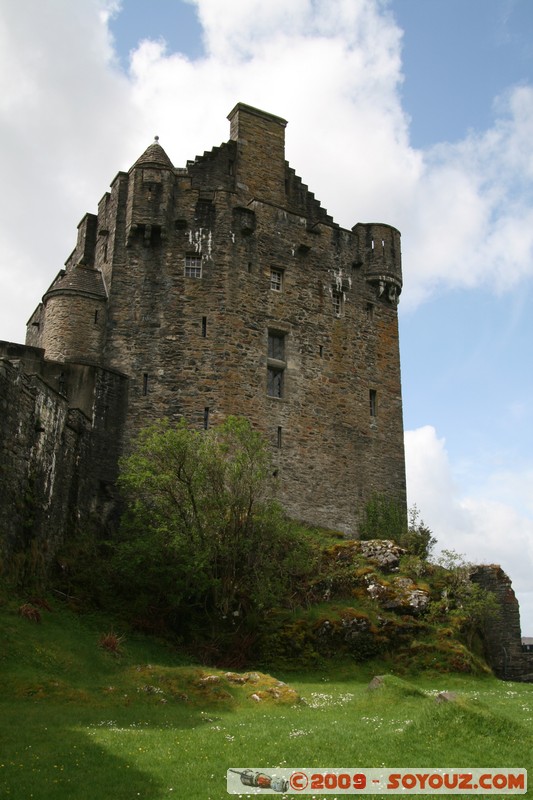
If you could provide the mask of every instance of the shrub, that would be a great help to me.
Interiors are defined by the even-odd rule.
[[[41,614],[38,608],[30,603],[25,603],[19,607],[18,611],[19,615],[30,621],[35,622],[41,622]]]
[[[360,527],[360,538],[364,540],[377,539],[391,539],[399,544],[406,532],[407,526],[405,507],[400,500],[391,498],[383,494],[376,493],[366,504],[363,521]]]
[[[121,646],[125,640],[125,636],[119,636],[112,631],[101,635],[98,642],[98,646],[117,656],[121,654],[122,650]]]
[[[282,603],[294,593],[298,580],[312,569],[313,558],[310,546],[294,524],[287,520],[278,504],[271,499],[273,470],[267,444],[246,420],[230,417],[223,425],[206,431],[189,430],[184,420],[175,426],[164,421],[142,431],[132,455],[123,460],[120,483],[128,503],[119,537],[113,544],[112,566],[118,578],[117,591],[124,597],[130,598],[139,617],[149,605],[160,609],[175,628],[193,624],[195,615],[212,622],[214,629],[224,623],[235,629],[249,616]]]
[[[439,598],[430,604],[428,615],[428,619],[438,623],[447,622],[458,630],[469,648],[473,646],[474,640],[479,631],[497,615],[499,606],[494,595],[471,580],[472,565],[466,562],[462,556],[451,550],[443,550],[438,562],[441,571],[440,578],[441,591]]]
[[[360,538],[365,540],[374,539],[391,539],[404,548],[412,555],[424,560],[428,559],[433,548],[437,541],[431,531],[420,517],[419,509],[414,505],[408,512],[406,516],[404,503],[399,499],[389,497],[383,494],[375,494],[366,505],[363,521],[360,530]]]

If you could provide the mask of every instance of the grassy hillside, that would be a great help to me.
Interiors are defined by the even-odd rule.
[[[368,690],[371,675],[388,667],[382,663],[331,662],[328,669],[271,676],[254,670],[238,674],[191,664],[169,646],[130,632],[124,640],[117,621],[98,615],[77,615],[57,601],[40,611],[40,623],[19,613],[20,601],[11,600],[0,605],[0,797],[45,800],[186,798],[190,800],[224,800],[227,767],[424,767],[533,767],[533,687],[499,682],[488,676],[399,677],[389,672],[379,689]],[[454,702],[437,703],[435,697],[443,689],[458,693]]]

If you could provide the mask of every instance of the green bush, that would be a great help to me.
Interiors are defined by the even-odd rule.
[[[377,492],[367,502],[362,523],[360,527],[360,539],[366,540],[377,539],[390,539],[398,543],[405,536],[407,528],[407,522],[404,504],[399,500]]]
[[[431,531],[420,517],[420,513],[416,505],[409,509],[408,515],[406,515],[404,503],[400,499],[377,493],[366,504],[363,520],[360,529],[360,538],[364,540],[377,539],[389,539],[406,549],[408,553],[423,560],[428,559],[433,548],[437,541]]]
[[[296,584],[312,567],[311,547],[272,499],[272,468],[268,448],[262,437],[243,419],[231,417],[220,427],[201,432],[188,429],[184,421],[175,426],[163,421],[143,431],[132,454],[123,460],[120,482],[127,504],[118,539],[113,544],[112,566],[120,593],[131,597],[139,612],[153,605],[181,630],[197,616],[219,628],[224,623],[237,627],[251,615],[285,602],[296,590]]]

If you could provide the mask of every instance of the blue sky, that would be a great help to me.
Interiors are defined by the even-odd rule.
[[[127,169],[157,134],[176,166],[229,138],[226,115],[239,100],[287,118],[287,159],[341,226],[377,220],[394,224],[403,232],[404,288],[399,308],[409,497],[442,544],[465,554],[469,561],[500,562],[510,575],[521,602],[523,635],[533,635],[533,372],[531,368],[533,273],[533,7],[531,0],[275,0],[121,0],[54,0],[37,5],[31,0],[0,0],[0,159],[6,190],[0,200],[0,338],[23,342],[25,321],[74,246],[76,225],[86,211],[93,211],[118,169]]]

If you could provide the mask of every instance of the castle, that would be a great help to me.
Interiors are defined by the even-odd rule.
[[[97,215],[87,214],[79,224],[76,246],[29,320],[25,345],[0,341],[0,553],[16,561],[17,553],[29,553],[28,570],[40,559],[49,561],[66,536],[94,523],[100,528],[116,524],[118,462],[140,429],[157,418],[186,419],[193,427],[205,429],[232,414],[247,417],[270,441],[280,501],[293,518],[356,535],[365,503],[377,492],[405,504],[405,474],[397,310],[402,281],[399,231],[383,223],[357,224],[349,231],[336,224],[284,159],[285,120],[241,103],[230,112],[230,140],[177,169],[156,139],[127,172],[119,172],[99,204]],[[503,613],[488,635],[491,662],[499,676],[532,680],[531,658],[521,652],[518,605],[507,576],[497,567],[479,567],[475,580],[496,592]]]
[[[28,322],[26,345],[1,343],[3,394],[7,404],[0,428],[5,443],[16,433],[17,447],[1,457],[6,474],[18,475],[13,493],[31,481],[34,519],[59,534],[91,513],[105,519],[113,507],[118,458],[141,427],[159,418],[186,419],[193,427],[208,428],[231,414],[246,417],[271,443],[279,497],[290,516],[355,535],[364,505],[376,491],[406,502],[397,305],[402,286],[400,233],[388,224],[357,224],[349,231],[336,224],[285,160],[285,120],[239,102],[230,113],[230,140],[177,169],[156,138],[127,172],[119,172],[93,214],[86,214],[79,225],[76,246]],[[22,523],[4,511],[4,522],[9,530]]]

